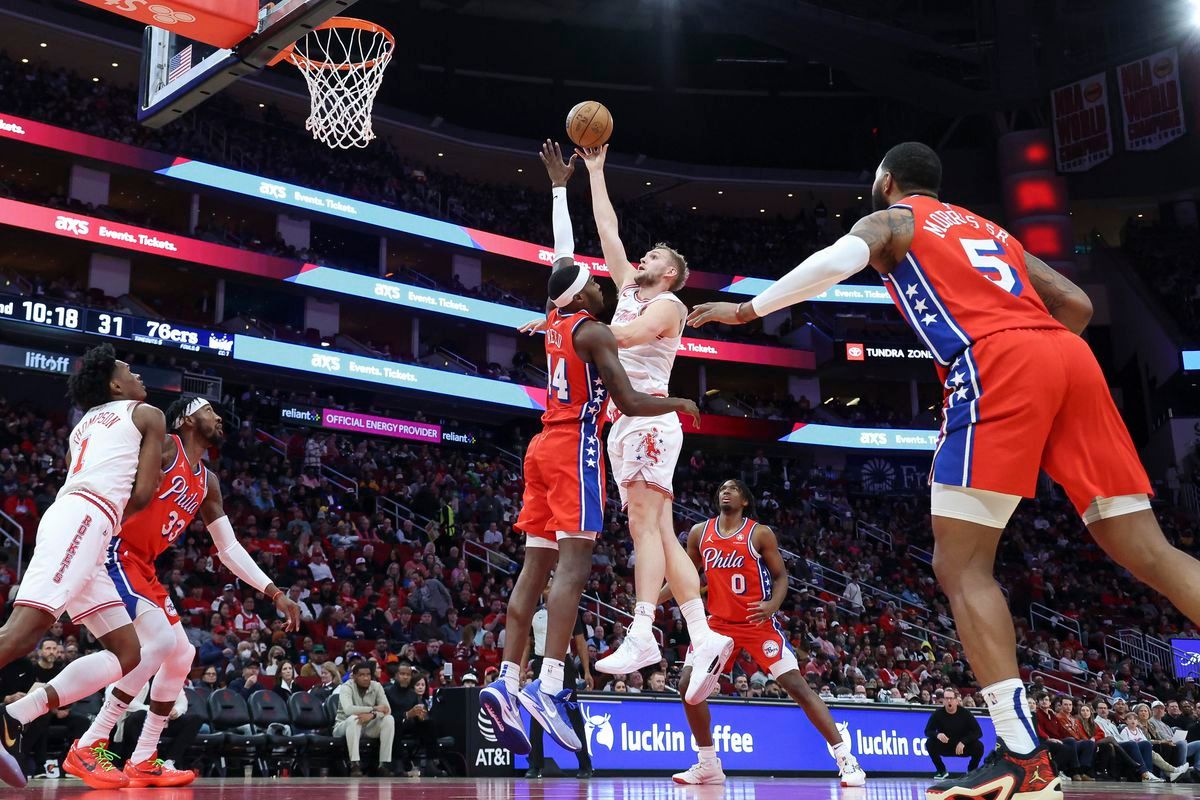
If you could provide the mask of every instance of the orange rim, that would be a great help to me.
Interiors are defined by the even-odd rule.
[[[305,58],[295,52],[296,42],[282,49],[267,65],[274,67],[285,59],[299,67],[303,64],[315,69],[324,69],[342,71],[353,69],[369,69],[377,64],[380,58],[345,64],[338,64]],[[345,17],[333,17],[314,28],[306,36],[316,31],[336,28],[361,30],[365,32],[383,34],[393,51],[395,46],[394,36],[386,29],[375,23],[357,18]]]

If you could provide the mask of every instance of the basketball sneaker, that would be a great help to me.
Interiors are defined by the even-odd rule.
[[[531,752],[531,744],[525,730],[517,699],[509,691],[503,679],[497,679],[481,690],[479,699],[483,712],[490,720],[498,743],[513,753],[519,755],[525,755]]]
[[[541,680],[537,679],[528,684],[518,695],[521,704],[530,714],[552,737],[560,746],[567,750],[577,752],[583,747],[566,714],[567,707],[570,702],[571,693],[569,689],[565,689],[556,694],[552,695],[542,690]]]
[[[861,787],[865,785],[866,781],[866,774],[852,754],[849,754],[837,759],[841,786],[846,787]]]
[[[595,665],[597,670],[608,674],[625,675],[658,663],[662,658],[662,652],[652,634],[637,635],[629,633],[613,653],[597,661]]]
[[[733,638],[712,631],[699,644],[693,643],[691,679],[684,697],[685,702],[691,705],[696,705],[708,699],[718,684],[722,667],[727,663],[733,652],[734,644]]]
[[[28,783],[21,764],[19,744],[22,728],[22,724],[8,714],[6,709],[0,706],[0,780],[15,788],[22,788]]]
[[[723,784],[726,779],[719,757],[708,760],[701,760],[694,764],[687,770],[673,775],[672,779],[675,783],[689,785],[710,785]]]
[[[113,765],[115,754],[107,749],[108,741],[101,740],[88,747],[79,747],[78,739],[74,741],[63,762],[64,771],[81,779],[87,786],[97,789],[125,788],[129,786],[129,778]]]
[[[128,788],[159,787],[176,787],[188,785],[196,779],[196,772],[189,770],[179,770],[167,766],[165,762],[154,753],[152,757],[138,764],[134,764],[131,760],[126,762],[123,771],[129,781]]]
[[[1018,756],[1010,752],[1001,740],[997,738],[996,747],[979,768],[959,778],[952,778],[933,785],[926,790],[927,800],[947,800],[985,798],[992,800],[1063,800],[1062,783],[1044,746],[1040,746],[1027,756]]]

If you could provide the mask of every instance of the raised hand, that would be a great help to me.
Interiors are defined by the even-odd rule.
[[[569,160],[564,161],[559,143],[547,139],[542,146],[539,156],[549,176],[553,187],[565,187],[573,174],[578,154],[572,154]]]
[[[689,314],[686,320],[687,325],[698,328],[706,324],[715,322],[731,325],[739,325],[753,320],[757,316],[752,314],[752,307],[749,303],[715,302],[708,302],[696,306]]]
[[[589,172],[602,172],[604,168],[608,148],[607,144],[597,148],[576,148],[575,152],[578,157],[582,158]]]

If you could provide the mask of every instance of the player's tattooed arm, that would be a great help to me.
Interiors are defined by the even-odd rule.
[[[1093,314],[1093,307],[1086,293],[1078,286],[1038,258],[1026,252],[1025,257],[1026,268],[1033,286],[1053,317],[1074,333],[1081,334],[1086,328]]]
[[[749,622],[756,623],[771,619],[780,609],[788,594],[789,582],[787,569],[778,546],[777,538],[771,529],[765,525],[757,524],[751,534],[751,541],[771,575],[773,587],[770,598],[758,603],[749,618]]]
[[[910,210],[898,208],[891,208],[873,213],[859,220],[851,229],[850,235],[856,236],[866,242],[871,252],[870,265],[878,271],[884,274],[891,272],[898,262],[911,247],[914,229],[914,219]]]
[[[143,402],[135,408],[132,415],[132,420],[135,426],[142,434],[142,438],[133,488],[125,509],[125,518],[144,508],[155,495],[162,478],[163,458],[163,445],[166,434],[165,416],[161,410]]]
[[[703,533],[704,523],[699,523],[692,526],[689,532],[686,548],[688,555],[692,560],[702,580],[704,576],[703,564],[699,549],[699,541]],[[673,594],[669,582],[662,587],[658,600],[658,605],[663,605],[673,598]]]

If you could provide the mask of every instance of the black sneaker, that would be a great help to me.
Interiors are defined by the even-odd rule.
[[[20,744],[22,725],[10,715],[4,707],[0,706],[0,780],[15,788],[22,788],[26,786],[27,780],[21,765]]]
[[[1027,756],[1017,756],[1008,751],[1002,740],[997,739],[996,748],[979,768],[960,778],[947,779],[928,788],[926,794],[927,800],[972,800],[976,798],[987,798],[991,800],[1062,800],[1062,782],[1056,771],[1044,746],[1040,746]]]

